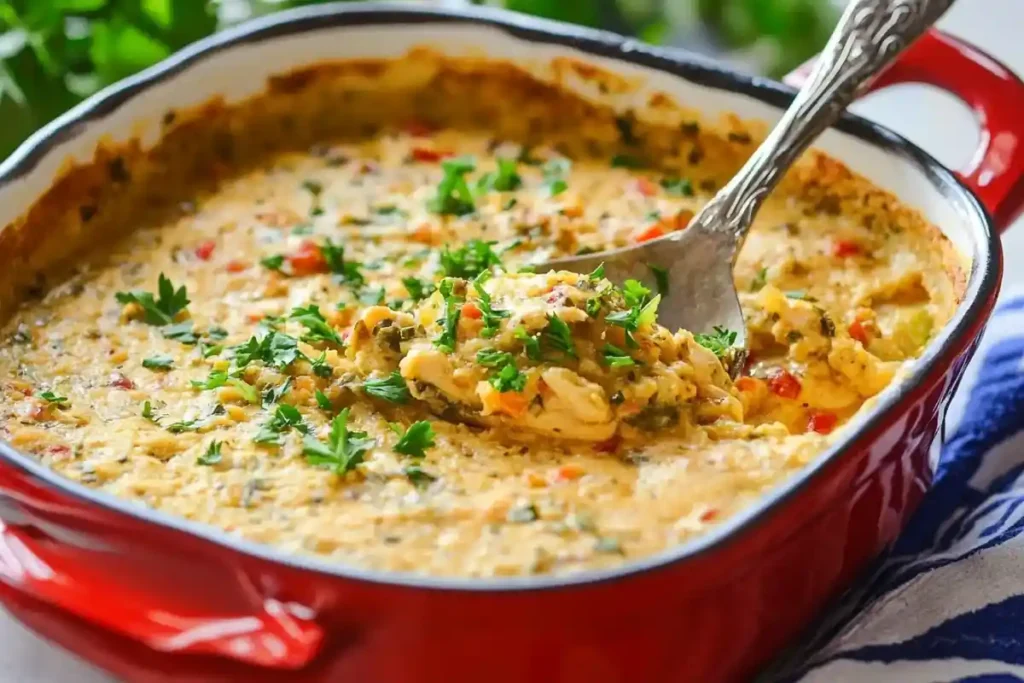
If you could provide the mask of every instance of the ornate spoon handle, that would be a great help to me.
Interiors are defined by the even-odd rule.
[[[734,256],[742,244],[755,214],[766,197],[801,153],[827,128],[835,121],[866,84],[940,17],[954,0],[851,0],[813,72],[777,126],[737,174],[705,207],[695,218],[691,227],[719,234],[734,241]]]

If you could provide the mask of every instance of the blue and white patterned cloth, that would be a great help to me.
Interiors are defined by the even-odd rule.
[[[938,459],[934,486],[892,550],[817,628],[818,638],[803,644],[765,678],[772,681],[798,681],[802,683],[907,683],[1024,681],[1024,296],[1002,297],[979,352],[950,408],[946,443],[934,451]]]

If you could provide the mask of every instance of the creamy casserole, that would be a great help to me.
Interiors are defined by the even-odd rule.
[[[382,570],[480,576],[572,571],[618,564],[681,543],[718,523],[806,464],[914,358],[952,314],[964,285],[961,259],[935,228],[897,200],[819,152],[808,154],[767,203],[740,256],[735,275],[749,328],[750,358],[735,383],[726,372],[732,330],[697,335],[657,325],[659,290],[673,286],[659,271],[644,282],[611,283],[602,274],[532,273],[529,264],[651,240],[686,227],[691,216],[752,152],[761,129],[734,119],[706,122],[660,96],[622,110],[560,90],[559,79],[589,80],[600,95],[627,93],[633,85],[587,65],[558,60],[548,83],[506,64],[418,52],[400,60],[323,65],[275,80],[259,99],[166,114],[164,141],[149,151],[136,144],[102,147],[91,165],[69,169],[29,214],[0,232],[0,259],[18,266],[0,276],[0,300],[6,321],[0,344],[0,436],[68,478],[130,500],[292,551]]]

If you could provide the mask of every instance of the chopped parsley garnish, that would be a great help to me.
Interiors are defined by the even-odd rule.
[[[253,336],[246,343],[233,347],[234,361],[237,367],[242,368],[255,361],[259,361],[268,366],[283,369],[298,359],[301,355],[297,347],[297,339],[271,329],[261,338]]]
[[[276,404],[290,391],[293,379],[289,376],[284,382],[279,385],[265,389],[262,396],[262,406],[268,406]]]
[[[145,419],[149,420],[155,424],[159,424],[159,420],[155,413],[149,400],[143,402],[143,407],[141,412],[141,416]]]
[[[297,408],[287,404],[279,404],[270,420],[264,424],[254,438],[255,443],[281,445],[281,434],[293,429],[303,434],[307,434],[309,430]]]
[[[566,179],[570,172],[572,163],[569,159],[563,158],[557,158],[551,160],[544,164],[542,171],[543,175],[543,182],[548,192],[549,196],[554,197],[568,189],[568,185]]]
[[[326,352],[322,352],[317,358],[313,359],[307,358],[311,365],[311,370],[315,376],[326,379],[331,377],[333,374],[333,367],[325,361],[327,360]]]
[[[298,307],[294,308],[289,315],[290,319],[297,322],[306,328],[307,332],[301,339],[307,343],[324,342],[343,347],[343,341],[336,331],[329,325],[316,304],[309,304],[306,308]]]
[[[818,300],[814,297],[808,295],[805,291],[801,290],[796,290],[792,291],[788,291],[784,293],[786,297],[791,299],[798,300],[802,300],[810,302],[814,302]]]
[[[149,324],[160,326],[171,324],[177,314],[184,310],[190,302],[184,285],[176,289],[169,279],[161,272],[158,279],[158,288],[157,297],[146,291],[118,292],[114,296],[120,304],[136,303],[142,308],[144,314],[143,321]]]
[[[44,391],[39,396],[48,403],[60,408],[65,407],[69,404],[69,399],[66,397],[58,395],[51,391]]]
[[[474,287],[478,297],[477,305],[481,312],[481,316],[484,326],[481,331],[481,337],[486,338],[492,338],[500,330],[500,320],[510,318],[510,312],[505,310],[495,310],[492,306],[492,297],[483,286],[491,276],[491,271],[484,271],[474,279]]]
[[[536,507],[530,503],[525,505],[519,505],[510,509],[506,516],[506,520],[511,523],[529,523],[537,520],[539,516]]]
[[[461,316],[461,306],[463,299],[453,294],[454,282],[451,278],[446,278],[440,282],[439,290],[445,301],[445,305],[440,322],[443,331],[433,342],[435,346],[447,353],[453,353],[457,342],[459,321]]]
[[[173,366],[174,360],[171,356],[165,355],[158,355],[146,358],[142,362],[142,366],[147,369],[154,370],[170,370]]]
[[[221,451],[222,443],[218,441],[214,440],[209,445],[206,451],[196,459],[197,464],[205,466],[212,466],[218,464],[222,461],[222,456]]]
[[[385,290],[383,286],[376,288],[366,288],[361,291],[358,297],[360,303],[367,306],[382,305],[385,300]]]
[[[211,339],[220,341],[225,339],[228,335],[228,331],[224,328],[217,326],[213,326],[208,329],[206,333],[209,338]]]
[[[345,408],[333,419],[327,445],[308,433],[303,440],[303,452],[310,464],[329,469],[339,476],[352,470],[364,460],[365,453],[376,445],[376,441],[364,432],[350,432],[347,427],[349,409]]]
[[[611,166],[616,168],[639,169],[644,168],[646,165],[644,161],[634,155],[626,154],[615,154],[610,161]]]
[[[187,345],[195,345],[198,341],[198,335],[195,333],[192,321],[183,321],[185,322],[164,326],[161,331],[164,337]]]
[[[751,282],[750,289],[751,292],[759,292],[767,283],[767,267],[760,268]]]
[[[411,483],[418,488],[422,488],[428,486],[431,482],[435,481],[437,477],[425,471],[419,465],[409,465],[404,468],[404,473]]]
[[[436,195],[428,203],[428,209],[433,212],[444,215],[464,215],[475,211],[475,206],[472,193],[466,179],[466,175],[475,169],[475,160],[470,157],[458,157],[441,160],[441,165],[444,175],[436,190]]]
[[[694,192],[691,181],[685,178],[671,177],[665,177],[660,182],[661,187],[667,192],[672,195],[688,197],[694,196]]]
[[[398,371],[393,371],[387,378],[381,379],[371,379],[364,382],[363,386],[364,392],[373,397],[394,403],[404,404],[408,402],[411,396],[407,386],[406,382]]]
[[[477,363],[485,367],[493,368],[497,368],[514,361],[512,354],[494,349],[481,349],[476,356]]]
[[[589,317],[594,318],[599,316],[602,306],[602,297],[600,294],[586,300],[585,306],[585,311]]]
[[[345,259],[345,250],[343,246],[334,244],[328,237],[319,247],[321,253],[330,271],[341,284],[346,284],[352,287],[359,288],[366,281],[361,271],[362,265],[358,262]]]
[[[308,179],[302,183],[302,188],[309,192],[314,198],[318,198],[321,194],[323,190],[323,185],[319,181]]]
[[[481,177],[477,184],[478,192],[486,192],[491,190],[504,192],[513,191],[522,186],[522,180],[517,171],[517,160],[498,157],[497,162],[497,168],[496,172],[490,172]]]
[[[601,263],[598,267],[593,270],[588,276],[591,281],[597,281],[603,279],[605,276],[605,264]]]
[[[237,389],[249,403],[257,404],[261,401],[257,391],[254,387],[238,377],[233,377],[222,371],[214,371],[203,381],[192,380],[191,384],[194,388],[202,390],[211,390],[219,388],[226,385],[229,385]]]
[[[405,277],[402,281],[412,299],[416,301],[422,300],[430,296],[436,289],[432,283],[422,281],[414,277]]]
[[[605,321],[611,325],[622,327],[625,331],[627,346],[635,349],[638,345],[634,337],[635,332],[642,326],[654,324],[657,316],[657,309],[661,299],[660,294],[650,298],[651,291],[637,280],[627,280],[624,284],[622,292],[629,310],[610,313],[605,317]]]
[[[525,353],[530,360],[538,361],[542,361],[542,356],[539,336],[535,335],[529,335],[526,331],[524,327],[520,325],[514,331],[515,338],[523,343]]]
[[[636,362],[627,352],[611,344],[606,344],[603,349],[602,353],[605,363],[612,368],[618,368],[635,366]]]
[[[655,280],[658,293],[663,296],[667,294],[669,289],[669,276],[668,269],[651,264],[647,264]]]
[[[435,445],[435,433],[429,421],[423,420],[412,424],[402,435],[394,447],[395,452],[417,458],[425,457],[425,451]]]
[[[697,343],[712,351],[716,356],[720,357],[724,356],[735,341],[738,333],[719,326],[715,326],[712,334],[695,334],[694,339]]]
[[[284,255],[280,254],[276,254],[260,259],[260,264],[267,269],[274,271],[280,271],[284,263],[285,259]]]
[[[474,239],[454,250],[450,250],[447,246],[440,252],[440,265],[445,276],[466,279],[472,279],[496,265],[503,265],[500,256],[494,251],[493,246],[498,243]]]
[[[489,382],[497,390],[503,393],[511,391],[522,392],[525,387],[527,379],[518,369],[512,354],[492,349],[482,349],[477,354],[476,361],[482,366],[498,370],[490,376]]]
[[[205,359],[218,355],[223,352],[224,346],[219,344],[215,345],[208,344],[204,341],[201,341],[199,345],[199,349],[201,356]]]
[[[333,410],[333,405],[328,397],[320,389],[316,389],[314,394],[317,404],[321,409],[329,412]]]
[[[553,314],[547,315],[548,323],[542,334],[544,340],[550,347],[571,357],[576,357],[575,343],[572,337],[571,330],[567,323]]]
[[[194,420],[183,420],[167,426],[167,430],[172,433],[176,434],[191,431],[197,431],[200,426],[200,421],[192,419]]]

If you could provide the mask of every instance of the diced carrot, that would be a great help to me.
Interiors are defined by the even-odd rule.
[[[850,240],[837,240],[833,243],[832,252],[835,257],[842,258],[853,256],[861,253],[861,247],[857,242]]]
[[[739,391],[747,393],[756,393],[764,383],[763,381],[757,378],[749,376],[742,376],[736,379],[735,384],[736,387]]]
[[[633,241],[637,243],[642,243],[659,238],[665,235],[665,232],[659,222],[642,229],[633,235]]]
[[[718,516],[719,512],[716,508],[710,508],[702,513],[699,518],[701,522],[709,522],[713,520]]]
[[[225,270],[230,273],[238,273],[247,270],[249,266],[246,262],[237,259],[233,259],[225,264]]]
[[[799,395],[802,387],[800,382],[794,375],[784,370],[780,370],[771,376],[768,381],[770,390],[775,394],[781,397],[791,399],[796,399]]]
[[[287,259],[291,267],[292,272],[296,275],[306,275],[325,271],[327,267],[326,261],[318,245],[311,240],[305,240],[301,244],[296,252],[288,256]]]
[[[578,479],[585,474],[585,470],[580,465],[573,463],[569,463],[561,466],[556,470],[556,478],[560,480],[570,481]]]
[[[482,318],[482,312],[476,304],[472,302],[468,302],[463,305],[461,312],[464,317],[475,320]]]
[[[814,411],[809,415],[807,429],[820,434],[829,434],[835,429],[838,419],[837,414],[827,411]]]
[[[871,342],[872,334],[862,320],[856,319],[849,325],[848,330],[850,337],[860,342],[866,346]]]
[[[413,119],[406,122],[402,125],[402,130],[409,135],[416,137],[426,137],[432,135],[435,131],[434,127],[428,123],[417,119]]]
[[[246,320],[251,323],[256,323],[263,319],[264,315],[259,312],[251,312],[246,315]]]
[[[414,147],[411,151],[412,158],[417,161],[430,163],[439,161],[444,158],[451,156],[451,152],[432,149],[424,147]]]
[[[29,418],[36,421],[43,421],[50,418],[50,408],[49,404],[35,404],[28,413]]]
[[[649,179],[644,177],[638,177],[633,182],[633,189],[644,197],[652,197],[658,194],[658,186]]]
[[[417,226],[409,237],[414,241],[425,244],[433,244],[435,237],[435,233],[431,224],[424,222]]]
[[[529,402],[524,394],[514,391],[497,393],[497,410],[515,418],[522,417],[527,411],[529,406]]]
[[[201,243],[195,248],[194,252],[197,258],[203,261],[208,261],[216,247],[216,242],[212,240],[208,240]]]

